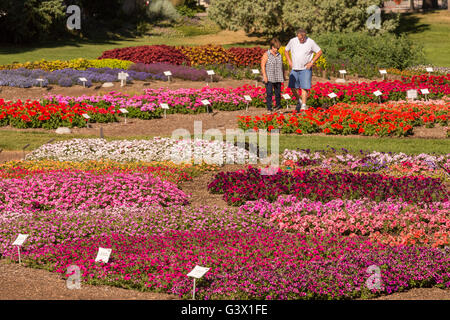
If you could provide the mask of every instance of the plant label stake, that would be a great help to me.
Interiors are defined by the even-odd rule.
[[[112,249],[108,249],[99,247],[98,253],[96,258],[95,261],[95,262],[99,262],[100,261],[106,263],[108,263]]]
[[[291,98],[289,94],[283,94],[282,97],[286,100],[290,100]],[[289,109],[289,102],[287,102],[287,107],[285,108]]]
[[[190,277],[194,278],[193,289],[193,300],[195,300],[195,295],[196,279],[199,279],[203,277],[210,269],[210,268],[203,267],[196,265],[194,269],[186,275],[189,277]]]
[[[43,86],[44,79],[40,78],[39,78],[37,79],[36,79],[40,84],[41,89]]]
[[[23,244],[27,238],[28,236],[28,234],[19,234],[15,241],[14,240],[13,245],[17,246],[18,251],[19,263],[20,265],[21,261],[20,248]]]
[[[252,73],[255,75],[261,74],[259,73],[261,72],[257,69],[252,69]],[[255,87],[258,87],[258,81],[256,78],[255,83]]]
[[[414,101],[416,98],[417,100],[418,94],[417,90],[413,89],[409,90],[407,90],[407,97],[408,99],[412,99]]]
[[[126,115],[129,113],[127,109],[123,108],[119,109],[119,110],[123,115],[124,113],[125,119],[125,124],[127,123],[127,119]]]
[[[31,145],[29,144],[25,145],[22,149],[23,153],[23,157],[25,160],[25,149],[29,147]]]
[[[244,95],[244,99],[246,100],[247,107],[246,105],[246,111],[248,111],[248,108],[249,104],[252,100],[251,96],[247,95]]]
[[[338,96],[333,92],[329,94],[328,93],[328,97],[332,99],[333,99],[333,105],[336,104],[336,100],[334,99]]]
[[[213,81],[213,77],[215,74],[214,70],[207,70],[207,74],[210,76],[211,84]],[[208,83],[205,85],[209,86]]]
[[[87,114],[82,114],[82,115],[87,121],[87,126],[89,129],[90,125],[89,122],[90,116]]]
[[[166,110],[167,110],[169,109],[169,105],[166,103],[161,103],[160,105],[161,107],[164,111],[164,118],[166,118]]]
[[[172,74],[171,71],[166,71],[165,70],[164,75],[167,76],[169,84],[171,82],[171,78]]]
[[[210,103],[209,100],[206,99],[201,101],[203,105],[207,107],[207,111],[209,114],[209,107]]]
[[[374,95],[379,98],[379,102],[381,105],[381,98],[382,92],[378,90],[372,93],[374,94]]]
[[[344,81],[345,79],[345,74],[347,74],[347,71],[345,70],[339,70],[339,73],[342,75],[343,79]]]
[[[379,71],[383,78],[383,80],[385,80],[385,76],[387,73],[387,71],[383,69],[381,70],[379,70]]]
[[[124,72],[120,72],[119,74],[118,72],[118,79],[121,80],[121,87],[125,86],[127,78],[129,77],[129,74]]]
[[[427,97],[430,93],[428,89],[421,89],[421,92],[424,96],[425,94],[425,98],[428,102],[428,97]]]
[[[434,69],[431,67],[427,67],[426,70],[429,74],[430,76],[433,71],[434,73]]]
[[[79,80],[83,83],[83,87],[87,87],[86,86],[87,79],[83,77],[80,77]]]

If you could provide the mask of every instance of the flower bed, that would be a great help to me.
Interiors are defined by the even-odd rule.
[[[178,165],[165,162],[153,162],[149,163],[143,162],[131,162],[101,161],[88,161],[78,162],[49,160],[33,161],[22,160],[20,161],[12,161],[4,164],[0,164],[0,178],[6,179],[21,178],[26,176],[46,173],[50,171],[89,171],[98,174],[121,172],[127,173],[138,172],[150,173],[164,180],[178,184],[185,181],[192,180],[193,176],[200,172],[208,170],[215,170],[217,166],[194,166],[186,164]]]
[[[147,64],[160,62],[178,65],[185,64],[189,64],[189,61],[183,52],[177,48],[165,45],[154,45],[150,46],[141,46],[120,48],[104,51],[98,59],[112,59],[127,60],[136,63],[143,63]]]
[[[57,70],[66,69],[85,70],[89,68],[102,68],[123,69],[127,69],[133,63],[130,61],[114,59],[91,60],[80,58],[67,61],[54,60],[50,61],[44,59],[39,61],[30,62],[22,63],[15,63],[7,65],[0,65],[0,70],[25,68],[26,69],[40,69],[46,71],[53,71]]]
[[[186,66],[180,65],[175,65],[164,63],[155,63],[149,64],[137,63],[130,66],[129,70],[157,74],[167,78],[164,74],[164,72],[169,71],[172,73],[172,77],[181,79],[185,80],[196,81],[209,81],[210,77],[204,69],[197,69],[193,67]]]
[[[424,126],[431,127],[437,124],[444,126],[448,123],[450,111],[450,101],[443,104],[412,104],[408,103],[400,104],[392,103],[379,105],[374,103],[364,104],[346,104],[340,103],[327,109],[318,109],[310,108],[306,112],[287,114],[273,114],[253,117],[249,116],[238,116],[239,127],[245,130],[250,129],[256,130],[261,129],[273,130],[278,129],[283,133],[294,133],[298,134],[322,132],[328,134],[341,134],[345,135],[354,134],[386,136],[404,136],[412,134],[414,126]]]
[[[32,249],[23,248],[22,258],[28,265],[42,267],[63,274],[71,264],[80,266],[82,277],[89,283],[114,285],[143,290],[156,290],[175,294],[189,299],[192,280],[185,275],[197,264],[207,265],[212,269],[197,283],[196,296],[201,299],[343,299],[374,296],[383,293],[391,293],[414,287],[437,285],[443,288],[450,288],[450,256],[436,249],[404,246],[392,247],[378,245],[359,239],[326,238],[320,237],[308,239],[303,236],[271,231],[247,232],[222,230],[171,231],[164,234],[140,235],[131,236],[122,233],[77,239],[57,244],[48,244]],[[381,281],[378,288],[367,289],[366,285],[368,277],[367,270],[373,264],[381,267]],[[109,264],[93,262],[99,246],[113,249]],[[15,258],[15,251],[11,250],[5,254]]]
[[[271,203],[264,199],[247,202],[239,208],[240,213],[252,216],[258,215],[268,219],[281,230],[303,234],[314,235],[359,235],[368,237],[376,242],[383,240],[388,244],[397,245],[426,244],[434,247],[449,245],[450,241],[449,235],[450,231],[450,202],[438,203],[432,203],[422,208],[405,202],[395,201],[383,201],[379,203],[365,199],[351,200],[333,200],[329,202],[314,201],[307,199],[299,199],[294,196],[280,197],[275,202]]]
[[[329,201],[335,199],[357,199],[365,197],[375,201],[383,201],[389,199],[403,199],[410,203],[420,203],[443,202],[448,201],[448,191],[440,179],[425,177],[403,177],[399,178],[381,175],[376,173],[364,174],[345,172],[333,173],[327,170],[286,171],[280,170],[272,175],[262,175],[259,169],[249,167],[248,169],[231,172],[221,172],[217,174],[208,186],[208,190],[212,193],[222,194],[225,201],[232,205],[240,205],[249,200],[265,199],[271,202],[275,201],[281,194],[293,194],[300,198],[306,198],[319,201]]]
[[[0,126],[5,126],[10,125],[17,128],[36,128],[55,129],[61,126],[72,127],[82,127],[86,126],[87,120],[81,115],[87,114],[91,117],[90,121],[103,123],[108,122],[118,122],[117,113],[114,107],[105,107],[107,108],[93,106],[85,103],[75,103],[71,105],[63,103],[44,103],[42,104],[38,101],[29,101],[23,102],[19,99],[17,102],[7,101],[0,99]]]
[[[25,156],[27,160],[38,160],[47,159],[59,161],[66,161],[107,160],[122,162],[141,161],[145,162],[160,161],[169,161],[177,163],[190,163],[194,161],[199,164],[205,162],[209,164],[216,164],[220,165],[229,161],[233,163],[252,161],[258,158],[251,154],[246,150],[224,142],[195,139],[174,140],[169,138],[159,138],[157,137],[151,140],[121,140],[107,141],[103,139],[73,139],[44,145]]]
[[[115,172],[103,174],[75,170],[73,171],[51,171],[15,179],[6,179],[0,180],[0,211],[16,211],[27,210],[32,212],[44,210],[88,210],[94,208],[111,208],[123,206],[135,206],[139,207],[157,204],[166,206],[172,204],[188,204],[188,196],[177,188],[175,184],[162,180],[148,173],[133,173]]]
[[[43,79],[42,85],[46,86],[50,84],[56,84],[65,87],[70,87],[73,85],[83,85],[79,78],[84,76],[88,81],[84,84],[88,87],[92,86],[92,83],[103,82],[114,82],[118,81],[118,73],[123,72],[127,72],[129,75],[127,81],[152,79],[165,80],[165,78],[161,75],[144,72],[139,72],[131,70],[104,68],[89,68],[85,70],[79,70],[67,68],[50,72],[39,69],[35,69],[31,70],[22,68],[21,69],[7,70],[0,70],[0,86],[4,86],[28,88],[34,86],[40,86],[39,78]]]

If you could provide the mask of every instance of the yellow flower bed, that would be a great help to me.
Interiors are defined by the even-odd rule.
[[[51,61],[43,59],[39,61],[20,63],[11,64],[7,65],[1,65],[0,70],[11,69],[25,68],[26,69],[41,69],[45,71],[53,71],[68,68],[79,70],[85,70],[88,68],[102,68],[106,67],[111,68],[127,69],[134,62],[115,59],[91,60],[80,58],[78,59],[73,59],[68,61],[54,60]]]

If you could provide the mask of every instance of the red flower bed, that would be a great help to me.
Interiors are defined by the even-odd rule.
[[[121,48],[114,49],[103,52],[103,54],[97,59],[112,59],[127,60],[132,61],[136,63],[143,63],[148,64],[161,62],[166,63],[178,65],[185,64],[183,63],[190,64],[187,58],[182,52],[182,51],[174,47],[165,45],[155,45],[151,46],[141,46]]]
[[[402,103],[380,104],[370,103],[366,105],[341,103],[333,106],[328,109],[316,109],[312,108],[302,113],[264,115],[261,117],[239,116],[239,127],[243,129],[266,129],[270,131],[277,128],[283,133],[295,133],[299,134],[321,132],[328,134],[355,134],[385,136],[391,135],[404,136],[411,134],[414,126],[432,126],[436,124],[446,125],[449,119],[450,103],[425,105]]]
[[[10,125],[17,128],[38,128],[55,129],[61,126],[72,127],[85,127],[87,120],[81,115],[87,114],[91,117],[90,122],[112,122],[117,121],[115,107],[111,106],[107,108],[97,107],[84,103],[77,103],[72,106],[64,103],[52,103],[43,105],[38,101],[27,100],[25,103],[19,100],[17,102],[7,101],[0,99],[0,126]]]
[[[263,55],[266,50],[260,47],[245,48],[237,47],[233,47],[228,49],[228,53],[234,58],[236,65],[241,66],[256,66],[261,63],[261,59]]]

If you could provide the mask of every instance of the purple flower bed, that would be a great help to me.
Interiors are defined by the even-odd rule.
[[[126,72],[129,74],[128,81],[138,80],[142,81],[150,79],[160,80],[165,81],[166,77],[162,75],[146,72],[141,72],[132,70],[103,68],[89,68],[85,70],[78,70],[67,68],[50,72],[39,69],[29,70],[30,69],[19,68],[21,69],[9,70],[0,70],[0,86],[4,86],[28,88],[34,86],[40,86],[40,83],[36,79],[40,78],[44,79],[43,85],[46,86],[49,84],[57,84],[64,87],[69,87],[73,85],[82,85],[82,82],[78,78],[83,77],[87,79],[86,86],[90,87],[93,83],[114,82],[118,81],[118,72]]]
[[[186,80],[197,81],[205,81],[210,79],[210,76],[208,76],[206,70],[193,68],[188,66],[167,64],[163,63],[155,63],[151,64],[137,63],[129,67],[129,70],[131,70],[162,75],[166,79],[168,78],[163,74],[165,71],[169,71],[172,73],[172,77]]]

